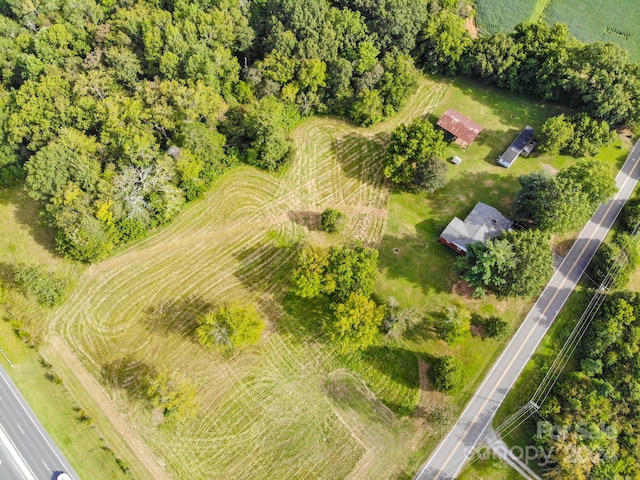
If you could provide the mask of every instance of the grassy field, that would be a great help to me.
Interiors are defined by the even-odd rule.
[[[69,301],[54,315],[51,331],[65,338],[88,371],[105,385],[115,383],[103,377],[103,368],[130,357],[124,381],[105,390],[129,422],[162,459],[175,478],[387,478],[399,474],[420,436],[412,420],[395,416],[379,399],[398,410],[416,405],[418,393],[418,370],[415,356],[390,349],[374,356],[389,359],[391,364],[368,362],[366,358],[341,358],[324,341],[319,327],[327,309],[286,296],[288,273],[300,241],[327,244],[358,238],[376,244],[381,240],[386,225],[388,192],[381,181],[379,170],[385,135],[397,124],[434,111],[448,86],[424,80],[408,108],[395,118],[368,131],[356,128],[340,120],[324,118],[308,119],[295,132],[297,158],[285,172],[274,175],[243,167],[229,173],[205,199],[189,208],[171,225],[132,248],[87,270]],[[269,330],[258,346],[227,358],[203,350],[192,337],[195,318],[213,304],[237,297],[256,302],[269,319]],[[172,431],[155,428],[151,412],[129,387],[149,368],[165,368],[198,384],[200,412],[197,418]],[[328,206],[342,210],[349,219],[341,236],[333,237],[318,231],[318,214]],[[330,394],[337,387],[357,405],[372,405],[362,413],[341,403],[342,397]],[[347,367],[355,377],[335,377]]]
[[[522,476],[508,465],[498,459],[488,459],[486,460],[478,460],[463,469],[458,477],[458,480],[521,480]]]
[[[515,9],[510,1],[500,0],[476,0],[476,21],[481,33],[493,33],[499,31],[510,32],[519,22],[543,20],[551,24],[558,22],[566,23],[572,35],[584,42],[593,42],[600,41],[618,44],[628,51],[633,62],[640,60],[640,33],[637,28],[640,17],[640,10],[635,0],[592,0],[586,6],[584,0],[521,0]]]
[[[99,480],[126,479],[109,450],[113,445],[109,436],[95,424],[91,426],[79,421],[78,408],[86,408],[85,402],[75,394],[68,384],[58,385],[46,379],[45,374],[50,373],[41,366],[39,354],[33,349],[26,347],[13,332],[11,325],[6,321],[0,321],[0,346],[14,365],[10,367],[2,356],[0,360],[11,376],[48,431],[82,478],[93,478]],[[44,266],[48,269],[74,277],[81,269],[53,254],[53,232],[40,222],[37,205],[18,187],[0,192],[0,217],[2,224],[0,231],[0,277],[5,285],[10,285],[12,266],[21,263]],[[12,290],[11,295],[12,315],[28,321],[35,332],[44,332],[50,311],[40,308],[34,300]],[[6,318],[7,312],[4,305],[0,304],[0,318]],[[53,365],[53,372],[58,373],[57,365]]]
[[[574,161],[566,157],[520,159],[509,171],[495,165],[495,159],[527,123],[535,128],[560,109],[464,80],[451,82],[423,79],[414,97],[399,115],[370,129],[361,129],[335,118],[311,118],[294,130],[297,157],[285,171],[274,175],[243,166],[224,175],[205,198],[186,209],[172,224],[115,256],[83,271],[66,304],[54,311],[37,310],[25,299],[25,307],[39,312],[38,322],[48,329],[50,341],[42,351],[65,380],[66,393],[91,414],[98,429],[139,478],[152,478],[121,428],[111,427],[101,398],[118,410],[118,420],[153,450],[151,456],[175,478],[410,478],[471,394],[505,343],[473,337],[448,345],[434,335],[431,322],[448,303],[462,298],[479,315],[502,315],[514,330],[532,302],[465,299],[458,294],[456,277],[450,271],[455,255],[436,240],[453,215],[464,217],[478,200],[492,204],[508,215],[518,175],[543,168],[557,170]],[[375,295],[382,299],[393,295],[403,307],[417,307],[427,319],[401,339],[359,355],[343,358],[325,341],[320,326],[328,311],[324,302],[303,302],[287,294],[289,272],[301,242],[328,245],[361,239],[380,248],[380,273]],[[398,124],[425,115],[434,118],[448,108],[456,108],[486,127],[481,136],[466,152],[452,145],[446,152],[447,158],[457,155],[465,159],[459,167],[450,167],[448,186],[432,196],[395,193],[391,197],[380,176],[380,164],[389,132]],[[259,345],[226,357],[204,350],[194,340],[195,319],[215,304],[234,298],[255,302],[268,319],[268,329]],[[158,428],[152,411],[139,396],[140,380],[148,371],[165,369],[198,385],[199,416],[173,430]],[[31,260],[77,275],[77,268],[52,255],[50,231],[44,238],[28,226],[37,220],[35,207],[16,193],[6,199],[0,217],[23,217],[10,227],[26,237],[0,236],[4,262]],[[467,382],[461,392],[450,398],[433,391],[425,377],[430,359],[447,353],[464,361]],[[329,206],[345,212],[348,221],[340,236],[319,231],[319,213]],[[614,168],[624,159],[624,149],[615,143],[606,156]],[[69,355],[83,364],[74,369]],[[38,389],[24,384],[35,396]],[[31,244],[41,249],[29,254]]]

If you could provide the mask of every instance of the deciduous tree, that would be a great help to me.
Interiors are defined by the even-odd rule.
[[[334,318],[325,325],[325,329],[343,352],[351,352],[364,350],[374,345],[379,334],[384,316],[384,306],[377,306],[373,300],[361,294],[353,292],[348,297],[345,302],[336,304],[333,309]]]
[[[391,142],[385,157],[383,173],[392,183],[400,188],[410,190],[421,190],[432,192],[443,186],[445,182],[446,164],[435,157],[442,154],[446,145],[444,141],[444,136],[442,132],[434,128],[433,124],[424,119],[416,119],[409,125],[400,125],[392,133]]]
[[[222,350],[230,350],[258,343],[265,326],[264,320],[254,305],[250,303],[236,301],[224,304],[198,319],[199,326],[197,332],[199,342],[206,347],[216,347]]]
[[[199,407],[197,401],[197,389],[195,385],[187,380],[182,379],[178,379],[167,370],[163,370],[147,378],[147,385],[146,394],[148,399],[154,407],[159,409],[163,413],[165,425],[170,426],[193,417],[197,414]]]
[[[444,356],[438,358],[433,362],[429,371],[429,377],[433,385],[436,389],[445,393],[450,393],[454,392],[461,387],[464,378],[463,365],[457,358],[450,356]]]

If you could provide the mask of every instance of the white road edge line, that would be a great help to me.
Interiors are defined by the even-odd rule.
[[[0,426],[0,441],[6,448],[9,454],[13,459],[15,463],[23,477],[27,480],[38,480],[29,467],[26,462],[12,442],[1,425]]]
[[[40,434],[49,448],[61,465],[66,467],[67,464],[58,454],[56,447],[52,445],[47,436],[42,430],[37,421],[34,417],[35,414],[30,412],[25,405],[25,401],[20,397],[16,394],[12,386],[3,375],[0,375],[5,384],[8,386],[11,393],[16,399],[25,413],[36,428],[36,429]]]

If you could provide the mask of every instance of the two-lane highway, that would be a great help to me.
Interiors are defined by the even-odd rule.
[[[79,480],[79,476],[74,471],[36,417],[8,375],[5,369],[0,366],[0,480],[54,480],[60,472],[66,472],[75,480]]]
[[[619,190],[611,201],[600,206],[578,237],[571,249],[516,333],[469,402],[458,421],[417,475],[417,480],[436,480],[454,479],[461,469],[478,441],[491,422],[498,408],[533,354],[581,277],[584,271],[624,205],[631,196],[640,176],[640,141],[634,147],[616,178],[616,184]]]

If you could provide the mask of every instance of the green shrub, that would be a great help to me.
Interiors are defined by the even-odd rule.
[[[442,392],[449,393],[458,389],[462,384],[464,375],[462,362],[456,358],[451,356],[444,356],[437,359],[433,362],[429,371],[429,376],[434,388]]]
[[[338,210],[332,208],[328,208],[324,210],[321,216],[321,223],[323,231],[330,233],[338,231],[341,221],[345,216]]]
[[[34,295],[40,304],[46,306],[53,306],[62,302],[65,296],[67,290],[68,284],[67,280],[38,266],[22,266],[16,269],[14,280],[22,289],[27,294]]]
[[[490,338],[502,338],[507,333],[508,327],[508,323],[500,318],[495,316],[487,319],[483,321],[483,325],[486,336]]]
[[[265,326],[265,321],[252,303],[237,302],[225,303],[212,312],[205,315],[198,320],[199,326],[197,330],[197,334],[200,344],[209,347],[216,347],[226,350],[237,348],[258,343]]]

